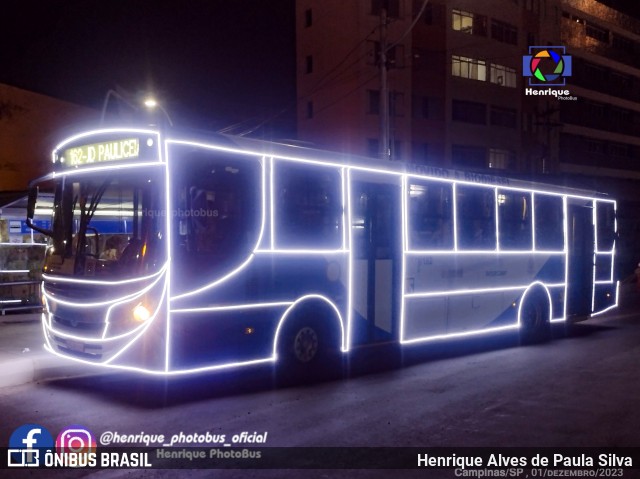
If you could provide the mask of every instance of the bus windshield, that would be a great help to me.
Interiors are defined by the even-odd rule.
[[[153,273],[159,270],[165,262],[165,209],[162,176],[156,169],[146,167],[145,171],[71,175],[62,177],[56,186],[53,209],[52,232],[52,245],[47,254],[44,267],[45,273],[79,277],[99,277],[103,279],[124,279]]]

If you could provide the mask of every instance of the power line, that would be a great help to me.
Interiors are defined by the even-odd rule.
[[[334,82],[342,75],[349,71],[347,70],[355,65],[368,54],[366,53],[359,56],[346,67],[347,68],[332,78],[330,77],[339,70],[351,55],[364,43],[369,40],[370,36],[377,30],[377,26],[349,50],[338,63],[321,78],[309,92],[296,98],[296,100],[274,114],[269,116],[252,128],[238,134],[244,136],[252,133],[280,116],[291,109],[296,107],[298,103],[327,87],[333,83],[326,82]],[[235,127],[249,120],[246,120],[224,128],[218,132],[227,132],[231,130]]]

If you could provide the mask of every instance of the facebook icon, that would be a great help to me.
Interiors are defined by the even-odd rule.
[[[36,424],[26,424],[16,429],[12,434],[9,441],[8,458],[8,467],[38,467],[40,464],[40,458],[41,454],[48,450],[52,450],[54,446],[54,440],[48,430],[41,426]]]

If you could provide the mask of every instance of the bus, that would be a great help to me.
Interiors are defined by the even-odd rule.
[[[514,330],[526,343],[547,339],[553,324],[594,316],[618,305],[618,285],[614,268],[616,237],[616,201],[606,195],[489,175],[346,155],[304,147],[222,135],[135,128],[106,128],[83,132],[62,141],[52,152],[53,172],[31,183],[27,222],[49,238],[42,278],[44,347],[56,355],[90,364],[160,375],[185,374],[275,362],[302,371],[316,371],[361,345],[392,343],[403,346]],[[51,214],[48,229],[35,225],[34,218]]]

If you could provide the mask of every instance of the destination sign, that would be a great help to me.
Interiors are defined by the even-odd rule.
[[[138,138],[129,138],[77,146],[63,150],[59,158],[62,163],[68,167],[73,167],[104,162],[135,159],[140,157],[140,142]]]

